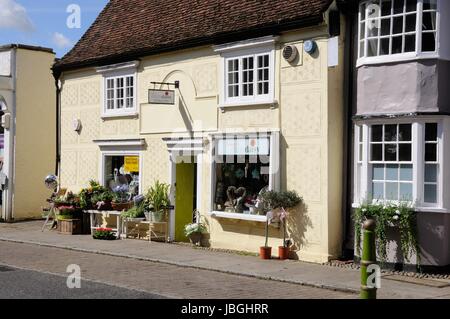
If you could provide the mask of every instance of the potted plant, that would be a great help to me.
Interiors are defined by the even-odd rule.
[[[131,219],[129,220],[140,219],[145,219],[145,208],[144,204],[139,204],[141,205],[134,206],[126,211],[124,211],[121,213],[121,217],[125,219]]]
[[[207,230],[205,225],[201,223],[190,223],[185,226],[184,232],[187,238],[189,238],[189,239],[191,243],[197,246],[201,246],[202,239],[203,235]]]
[[[416,256],[417,260],[417,266],[420,270],[420,264],[421,260],[418,236],[417,223],[417,214],[415,210],[414,205],[408,202],[398,202],[400,203],[373,201],[367,200],[354,210],[353,218],[355,229],[355,243],[357,254],[361,256],[361,246],[362,226],[365,221],[369,219],[374,219],[376,223],[375,233],[376,237],[376,244],[377,256],[382,263],[391,262],[388,258],[388,248],[390,239],[389,235],[393,233],[399,234],[399,244],[398,242],[399,251],[403,257],[403,262],[409,262],[411,256]]]
[[[96,209],[102,211],[111,210],[112,208],[112,201],[114,197],[112,192],[106,189],[101,192],[96,193],[92,195],[91,200],[92,206]]]
[[[265,245],[262,247],[260,247],[260,255],[261,259],[266,259],[264,260],[271,259],[272,251],[272,247],[268,246],[269,226],[271,222],[272,218],[272,212],[268,212],[266,216],[267,217],[265,225]]]
[[[82,225],[81,212],[79,208],[75,206],[71,205],[72,206],[59,206],[59,212],[57,218],[57,229],[60,234],[77,235],[82,233]]]
[[[295,207],[301,203],[303,199],[294,191],[269,191],[262,194],[262,199],[270,210],[268,214],[268,221],[266,225],[266,246],[267,248],[268,234],[268,227],[270,222],[278,220],[281,224],[283,231],[283,245],[278,247],[278,255],[280,260],[284,260],[289,258],[291,241],[287,239],[287,221],[288,213],[289,212],[285,211]]]
[[[93,234],[93,238],[99,240],[115,240],[117,239],[112,229],[108,228],[98,228],[94,230]]]
[[[169,192],[170,185],[156,181],[154,185],[148,191],[145,197],[145,204],[148,211],[146,215],[147,220],[151,220],[156,222],[160,222],[164,220],[164,216],[168,206],[170,205]]]
[[[97,181],[91,180],[89,182],[89,187],[87,188],[82,189],[79,194],[80,202],[80,207],[85,210],[93,209],[97,209],[96,205],[100,195],[107,192],[111,195],[111,193],[107,188],[100,185]]]
[[[132,200],[131,202],[131,196],[129,192],[129,186],[125,184],[117,186],[113,189],[113,193],[112,208],[117,211],[121,211],[130,209],[134,204]]]

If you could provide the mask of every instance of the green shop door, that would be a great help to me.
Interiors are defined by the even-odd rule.
[[[175,210],[175,241],[182,242],[188,241],[188,238],[184,234],[184,226],[192,222],[194,208],[195,186],[195,163],[180,163],[176,165],[176,187]]]

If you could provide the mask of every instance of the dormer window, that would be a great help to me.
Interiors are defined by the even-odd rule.
[[[412,59],[418,57],[430,57],[437,54],[439,29],[438,0],[369,0],[361,3],[359,10],[359,43],[358,64],[382,62],[388,62],[405,59]]]

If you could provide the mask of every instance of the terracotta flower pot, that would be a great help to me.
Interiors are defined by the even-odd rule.
[[[260,247],[260,258],[266,260],[271,259],[272,251],[272,247]]]
[[[289,259],[290,252],[290,248],[289,247],[279,246],[278,249],[278,255],[280,260],[284,260]]]

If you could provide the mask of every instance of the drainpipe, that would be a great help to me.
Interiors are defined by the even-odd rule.
[[[344,131],[344,148],[343,185],[342,228],[343,241],[342,244],[342,257],[347,258],[353,257],[347,248],[348,241],[351,237],[352,223],[351,219],[352,205],[352,185],[353,157],[352,147],[353,143],[352,130],[352,117],[354,98],[354,92],[353,88],[354,78],[354,65],[355,61],[354,50],[354,16],[355,1],[338,1],[338,5],[341,12],[345,17],[346,27],[344,57],[344,112],[345,116]]]
[[[53,75],[55,80],[56,96],[56,147],[55,170],[55,176],[58,176],[60,183],[60,175],[61,149],[61,134],[60,129],[61,131],[60,118],[60,110],[61,112],[60,102],[61,86],[60,79],[61,73],[57,71],[53,68]]]

